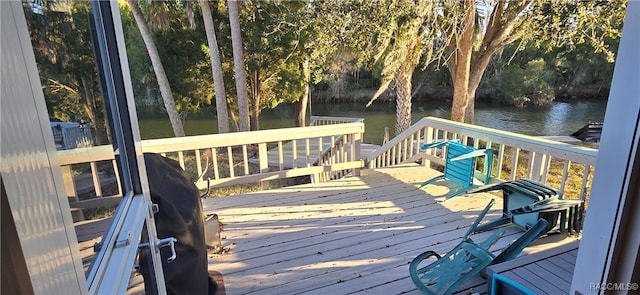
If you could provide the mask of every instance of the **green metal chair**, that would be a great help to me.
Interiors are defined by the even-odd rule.
[[[472,147],[464,145],[458,140],[451,140],[420,145],[422,151],[433,148],[446,147],[444,174],[421,183],[420,188],[440,180],[449,180],[461,188],[448,194],[445,198],[448,199],[467,192],[469,189],[479,186],[475,184],[476,174],[476,163],[478,157],[485,156],[484,168],[480,177],[483,184],[488,184],[490,180],[492,167],[493,157],[492,149],[476,149]]]
[[[501,228],[486,240],[481,243],[475,243],[470,237],[476,230],[478,225],[495,201],[490,202],[476,219],[465,235],[462,241],[453,249],[442,256],[433,251],[427,251],[414,258],[410,264],[409,270],[412,281],[423,294],[438,295],[443,295],[453,294],[463,284],[472,277],[484,270],[489,265],[506,261],[515,258],[525,247],[539,236],[547,226],[547,222],[542,219],[515,241],[496,256],[489,252],[489,248],[499,240],[504,232]]]

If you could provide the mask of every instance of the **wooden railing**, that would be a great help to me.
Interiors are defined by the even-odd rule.
[[[460,139],[463,143],[479,148],[491,148],[495,151],[492,177],[497,180],[512,180],[520,178],[528,178],[545,183],[560,190],[566,197],[587,199],[596,160],[597,150],[519,134],[431,117],[427,117],[420,120],[384,145],[367,158],[367,168],[385,167],[410,162],[421,162],[428,166],[432,162],[439,165],[444,165],[444,155],[437,149],[429,150],[426,154],[420,151],[420,144],[451,139]]]
[[[321,116],[310,116],[310,126],[318,126],[338,124],[347,123],[360,123],[364,122],[364,118],[339,117]]]
[[[328,143],[314,164],[315,165],[322,165],[344,161],[348,155],[355,155],[356,159],[360,159],[360,143],[362,142],[362,138],[347,138],[344,136],[339,136],[328,139]],[[322,126],[349,123],[363,123],[365,118],[345,117],[316,116],[310,116],[310,126]],[[340,178],[350,173],[358,175],[358,169],[353,170],[344,170],[328,172],[313,176],[318,178],[319,181],[327,181]],[[346,153],[346,151],[353,149],[350,153]]]
[[[320,156],[314,164],[320,166],[330,166],[338,163],[360,161],[361,157],[360,152],[361,136],[348,136],[344,135],[333,141],[332,143]],[[355,176],[359,176],[359,169],[339,169],[341,170],[336,170],[324,172],[312,177],[319,177],[318,181],[322,182],[341,178],[350,173]]]
[[[434,149],[424,153],[419,150],[420,144],[456,138],[462,140],[466,144],[481,148],[491,147],[494,151],[494,167],[491,173],[494,180],[511,180],[519,178],[529,178],[546,183],[571,197],[585,199],[588,195],[597,152],[593,149],[571,145],[544,139],[436,118],[424,118],[374,152],[366,160],[361,160],[360,147],[365,124],[358,118],[346,118],[321,117],[315,121],[321,126],[267,130],[239,133],[220,134],[149,140],[141,141],[142,151],[161,154],[177,160],[200,189],[206,188],[207,180],[215,187],[257,182],[308,175],[315,181],[323,181],[340,177],[348,173],[357,175],[362,167],[374,168],[391,166],[403,163],[416,162],[426,165],[444,165],[444,160],[440,150]],[[115,205],[122,198],[112,146],[98,146],[57,152],[71,206],[75,210]],[[111,190],[102,190],[109,182]],[[80,199],[79,195],[92,195]]]
[[[364,167],[364,163],[360,158],[359,147],[364,129],[364,122],[318,126],[268,130],[147,140],[141,142],[143,152],[158,153],[177,160],[200,189],[206,188],[208,179],[212,187],[216,187],[257,182],[308,175],[317,176],[324,173],[332,173],[343,170],[357,170]],[[105,196],[101,187],[105,181],[112,180],[120,187],[115,166],[114,154],[111,146],[99,146],[58,152],[58,158],[63,171],[63,177],[72,208],[82,209],[113,205],[120,201],[121,191]],[[85,200],[78,200],[77,177],[87,177],[85,187],[92,187],[95,197]],[[330,148],[330,152],[326,152],[327,138],[336,139],[331,141],[339,144]],[[85,172],[77,176],[72,175],[84,167]],[[324,178],[315,176],[315,181]]]

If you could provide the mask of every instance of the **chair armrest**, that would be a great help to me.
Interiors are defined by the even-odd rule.
[[[425,143],[420,146],[420,150],[423,151],[428,150],[426,149],[434,148],[449,144],[453,142],[457,143],[461,142],[459,140],[455,139],[456,140],[451,140],[435,142],[431,143]]]
[[[480,149],[472,152],[471,152],[457,156],[451,159],[451,161],[457,161],[469,158],[484,156],[488,155],[487,154],[485,149]]]

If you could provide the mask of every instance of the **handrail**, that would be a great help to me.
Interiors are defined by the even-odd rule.
[[[364,163],[360,158],[359,149],[341,148],[324,156],[333,160],[315,165],[315,157],[322,157],[323,152],[322,143],[324,138],[345,137],[352,146],[359,145],[364,131],[364,122],[330,125],[266,130],[220,134],[189,136],[185,137],[145,140],[141,142],[142,151],[162,154],[174,158],[193,176],[197,186],[202,189],[206,187],[208,182],[213,186],[223,186],[309,175],[317,175],[327,172],[331,173],[343,170],[357,170],[364,167]],[[82,209],[112,205],[120,201],[120,196],[102,196],[98,165],[99,161],[111,161],[115,169],[115,159],[113,147],[106,145],[101,146],[62,151],[58,151],[58,159],[63,171],[67,193],[72,200],[71,207]],[[84,201],[77,201],[78,192],[73,180],[71,166],[90,163],[93,186],[97,198]],[[268,148],[277,149],[277,153],[268,152]],[[205,171],[207,166],[211,167],[210,171]]]
[[[493,177],[498,180],[513,180],[517,178],[528,178],[545,183],[549,181],[550,167],[562,165],[559,182],[551,184],[558,186],[562,193],[570,183],[569,178],[579,174],[582,179],[577,197],[584,199],[587,194],[596,160],[597,150],[525,135],[433,117],[425,117],[414,124],[378,149],[366,159],[368,168],[386,167],[409,162],[421,161],[429,166],[432,160],[435,164],[444,165],[444,155],[438,151],[431,151],[424,153],[419,150],[421,144],[454,138],[461,139],[463,143],[477,147],[482,145],[486,148],[491,148],[498,153],[494,166]],[[577,172],[570,173],[576,166],[580,168]]]
[[[345,141],[344,136],[340,136],[337,138],[331,138],[331,143],[321,152],[319,157],[314,163],[314,165],[325,163],[329,163],[335,160],[332,158],[338,157],[339,153],[338,151],[342,152],[346,145],[352,145],[356,146],[356,151],[360,151],[360,146],[362,139],[361,137],[354,142],[350,139],[347,144]],[[345,117],[319,116],[310,116],[310,126],[320,126],[350,123],[360,123],[364,122],[365,118]],[[343,171],[331,173],[327,172],[317,175],[322,181],[326,181],[339,178],[352,171]],[[358,174],[358,169],[354,170],[355,174]]]
[[[325,151],[324,150],[314,165],[322,166],[352,160],[359,160],[361,156],[360,154],[361,134],[357,134],[353,135],[344,135],[333,141]],[[351,169],[347,170],[330,171],[319,174],[313,177],[319,177],[319,181],[327,181],[341,178],[351,173],[355,176],[359,176],[359,169]],[[353,157],[352,159],[348,158]]]
[[[329,125],[347,123],[359,123],[364,122],[364,118],[346,117],[319,116],[310,116],[310,126],[314,126]]]

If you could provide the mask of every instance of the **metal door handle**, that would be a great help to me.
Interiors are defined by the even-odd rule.
[[[158,250],[163,247],[170,247],[172,255],[167,259],[167,262],[170,263],[174,261],[177,257],[176,251],[175,248],[175,244],[177,241],[177,239],[173,237],[167,237],[169,238],[158,239],[156,243],[156,247]],[[138,247],[140,249],[149,248],[149,244],[150,243],[146,242],[144,243],[140,243]]]

